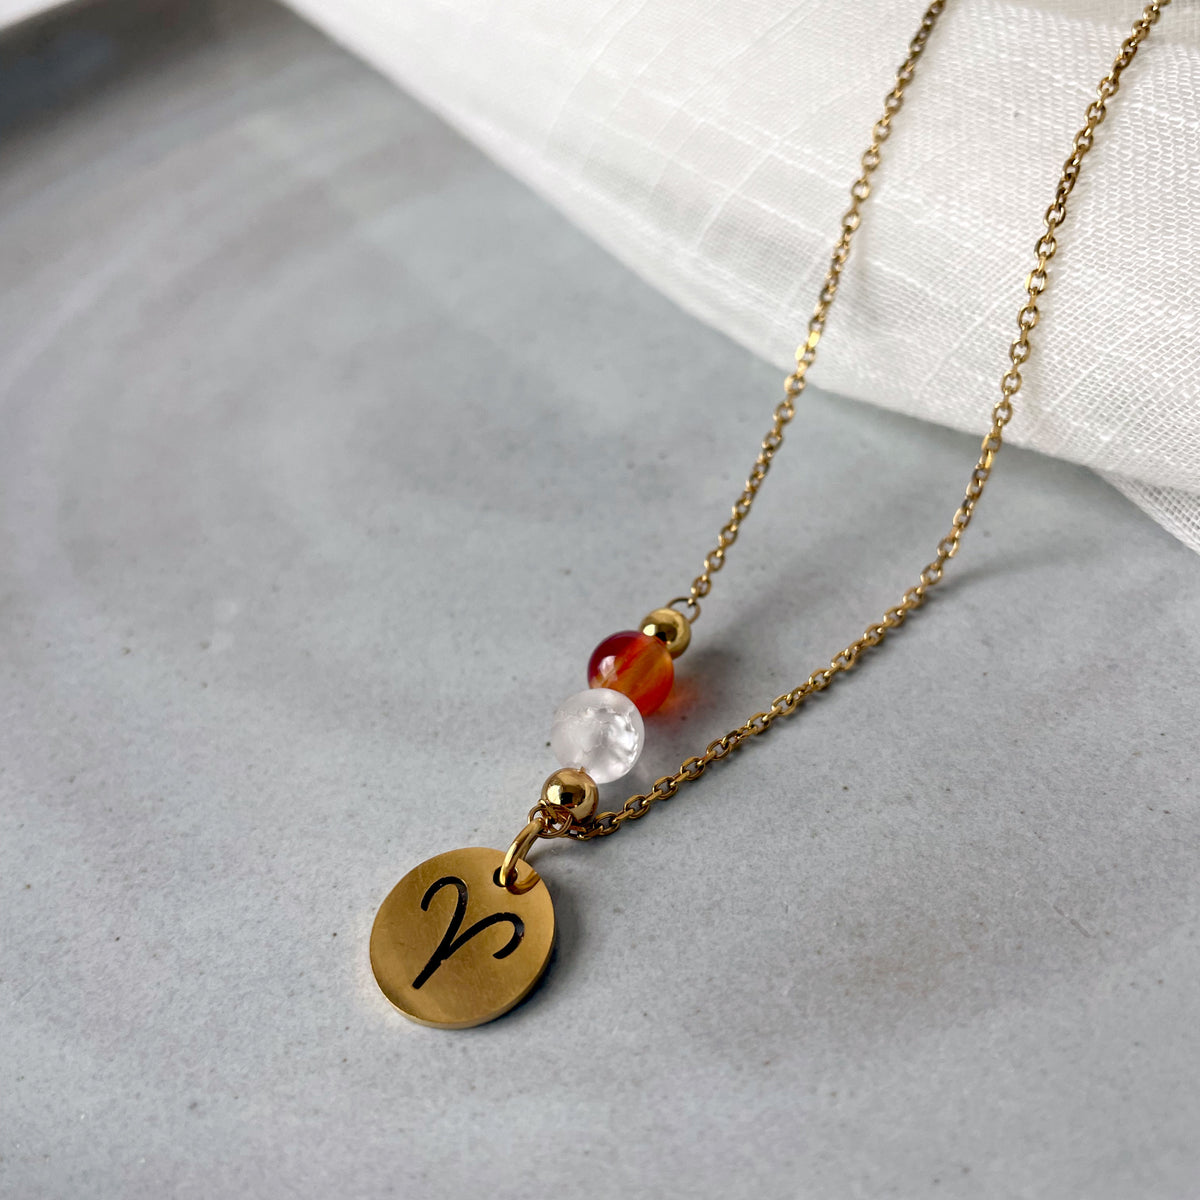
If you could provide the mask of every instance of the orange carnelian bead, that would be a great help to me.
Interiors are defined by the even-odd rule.
[[[588,665],[588,684],[594,688],[608,688],[622,693],[634,702],[644,716],[658,708],[669,694],[674,678],[673,660],[664,643],[656,637],[637,631],[622,631],[609,636],[593,652]]]

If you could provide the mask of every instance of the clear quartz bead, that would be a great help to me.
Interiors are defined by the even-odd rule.
[[[622,693],[606,688],[593,688],[578,693],[565,700],[554,714],[551,733],[551,748],[561,766],[582,769],[598,784],[611,782],[625,776],[637,762],[644,744],[644,723],[636,704]]]

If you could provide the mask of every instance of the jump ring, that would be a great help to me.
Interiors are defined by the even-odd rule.
[[[545,816],[538,810],[529,820],[513,841],[505,855],[499,874],[499,883],[507,889],[511,889],[517,878],[517,862],[525,860],[527,854],[534,843],[541,835]]]

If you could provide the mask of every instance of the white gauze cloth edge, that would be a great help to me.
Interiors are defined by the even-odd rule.
[[[850,4],[753,0],[290,0],[293,6],[429,104],[676,302],[785,370],[810,314],[858,161],[922,9],[921,3],[863,0]],[[950,0],[889,139],[812,379],[825,388],[960,429],[981,432],[998,389],[1044,210],[1085,110],[1140,6],[1127,0]],[[1128,69],[1073,196],[1008,440],[1096,468],[1188,546],[1200,551],[1200,317],[1200,5],[1175,0]]]

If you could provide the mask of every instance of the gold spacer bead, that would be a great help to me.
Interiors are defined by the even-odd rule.
[[[542,788],[541,798],[542,804],[564,811],[570,815],[573,823],[582,823],[590,820],[598,808],[599,798],[598,786],[587,772],[573,768],[562,768],[549,775]]]
[[[689,647],[691,636],[690,623],[685,616],[671,608],[661,608],[653,611],[646,616],[639,625],[641,632],[657,638],[662,641],[673,658],[678,657]]]

